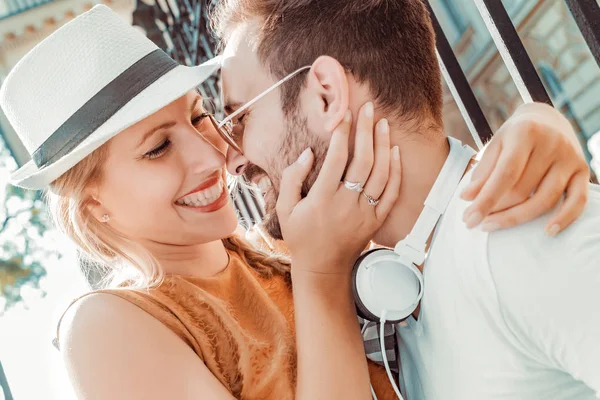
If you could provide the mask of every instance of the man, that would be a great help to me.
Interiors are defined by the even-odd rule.
[[[470,173],[462,181],[437,228],[435,241],[422,268],[427,288],[419,309],[399,327],[403,389],[410,399],[593,399],[600,394],[600,270],[596,266],[600,257],[600,192],[594,187],[583,216],[556,238],[551,238],[566,226],[560,221],[565,205],[574,202],[574,187],[568,187],[566,200],[557,215],[547,214],[519,227],[497,231],[542,213],[561,195],[550,188],[556,182],[584,182],[589,171],[583,167],[570,176],[562,176],[553,168],[538,172],[547,177],[538,189],[521,182],[514,189],[528,200],[507,214],[492,214],[516,200],[494,198],[499,181],[517,182],[526,161],[514,167],[515,176],[502,176],[481,188],[483,179],[477,179],[468,187]],[[231,114],[262,91],[303,66],[311,66],[252,104],[235,118],[234,134],[243,154],[230,150],[228,157],[229,170],[264,185],[267,175],[274,188],[267,193],[268,232],[276,238],[282,238],[273,210],[282,172],[308,146],[314,151],[315,167],[305,182],[304,193],[310,188],[324,159],[330,134],[348,107],[355,114],[362,103],[374,98],[375,116],[385,116],[390,120],[391,144],[399,146],[402,159],[403,179],[397,204],[373,240],[380,245],[392,247],[410,232],[448,155],[448,143],[441,123],[442,94],[431,23],[423,3],[413,0],[312,0],[262,1],[240,0],[222,3],[216,11],[216,26],[225,46],[222,76],[226,110]],[[570,132],[569,124],[554,111],[538,104],[521,107],[502,129],[556,129]],[[472,205],[459,198],[462,191],[467,199],[480,195]],[[501,165],[506,157],[501,153],[497,162]],[[481,229],[469,229],[481,224]]]

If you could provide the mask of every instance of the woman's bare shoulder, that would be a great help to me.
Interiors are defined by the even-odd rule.
[[[80,398],[129,398],[162,399],[166,398],[191,399],[210,394],[210,398],[231,399],[230,394],[211,373],[197,354],[174,333],[159,321],[140,308],[124,299],[109,293],[93,293],[80,299],[69,308],[63,318],[59,335],[61,352],[76,392]]]

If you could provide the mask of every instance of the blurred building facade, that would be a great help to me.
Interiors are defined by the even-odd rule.
[[[579,135],[581,143],[586,147],[590,138],[600,130],[600,70],[564,0],[502,0],[504,5],[555,107],[561,110],[567,116]],[[489,32],[472,0],[431,0],[430,2],[491,127],[494,131],[510,116],[517,106],[523,102],[511,77],[493,42]],[[444,115],[446,128],[450,134],[467,131],[466,125],[450,93],[446,89]]]
[[[0,84],[15,64],[31,49],[38,43],[58,28],[76,16],[90,9],[95,5],[101,3],[106,4],[125,19],[131,21],[137,0],[0,0]],[[18,165],[24,164],[29,158],[25,149],[18,139],[3,113],[0,110],[0,134],[8,146]]]

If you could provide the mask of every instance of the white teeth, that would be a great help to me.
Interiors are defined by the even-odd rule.
[[[216,184],[210,187],[198,192],[188,195],[183,198],[176,201],[176,204],[190,206],[197,206],[195,207],[206,206],[211,204],[221,197],[219,196],[223,193],[224,185],[220,179]]]

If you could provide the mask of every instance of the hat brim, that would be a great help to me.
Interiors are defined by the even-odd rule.
[[[102,145],[122,131],[156,112],[178,99],[201,84],[220,68],[220,58],[216,57],[198,66],[192,67],[178,66],[167,73],[131,100],[72,151],[50,165],[40,169],[32,160],[28,162],[12,174],[10,180],[11,184],[28,189],[37,190],[43,189]]]

